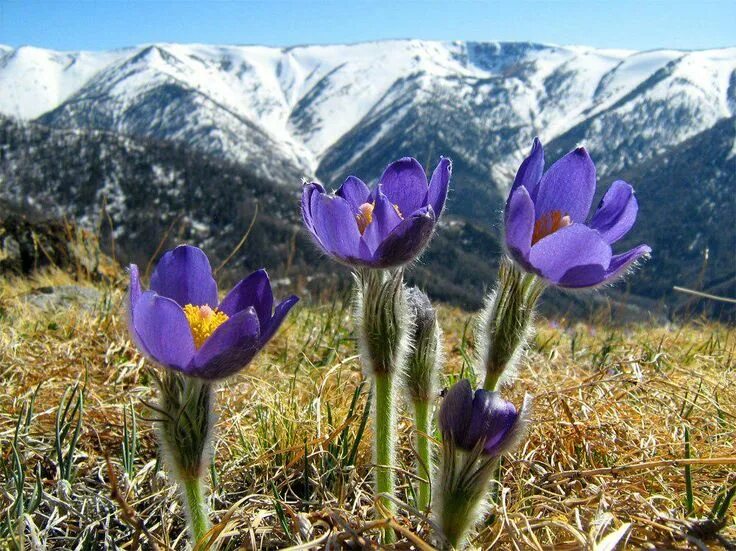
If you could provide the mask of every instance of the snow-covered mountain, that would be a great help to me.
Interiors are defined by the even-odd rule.
[[[343,45],[274,48],[255,46],[225,46],[160,44],[103,52],[57,52],[30,47],[0,48],[0,113],[57,127],[99,129],[143,137],[181,141],[202,151],[251,165],[257,172],[282,183],[296,185],[300,176],[316,176],[333,184],[351,170],[373,179],[384,164],[399,154],[412,154],[429,163],[441,154],[452,155],[471,187],[505,187],[534,134],[565,148],[585,141],[604,173],[643,161],[686,140],[736,112],[736,48],[689,52],[672,50],[642,52],[520,43],[439,42],[403,40]]]
[[[351,173],[372,181],[388,162],[409,154],[431,168],[441,154],[453,158],[454,166],[448,215],[414,277],[435,296],[473,309],[500,253],[500,209],[508,186],[534,135],[542,136],[549,163],[582,142],[596,161],[601,191],[619,177],[636,187],[642,213],[628,244],[649,243],[655,250],[646,275],[635,279],[629,291],[643,301],[662,300],[675,310],[680,302],[672,285],[694,286],[729,296],[736,294],[736,228],[727,222],[736,217],[736,48],[695,51],[662,50],[642,52],[520,43],[435,42],[406,40],[343,45],[283,48],[160,44],[103,52],[57,52],[30,47],[0,47],[0,202],[73,217],[87,225],[111,224],[122,255],[150,254],[171,224],[178,225],[176,237],[198,243],[224,257],[237,244],[257,202],[263,206],[249,264],[275,266],[287,259],[283,272],[308,279],[316,273],[332,273],[309,246],[298,221],[298,187],[302,177],[315,177],[332,186]],[[293,235],[304,243],[292,266]]]

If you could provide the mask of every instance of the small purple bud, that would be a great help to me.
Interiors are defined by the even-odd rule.
[[[498,456],[510,450],[518,440],[520,429],[524,425],[523,412],[518,412],[513,404],[503,399],[499,392],[479,389],[474,393],[468,381],[464,379],[454,385],[447,394],[441,406],[439,417],[439,425],[444,438],[452,439],[457,447],[466,451],[472,451],[481,445],[484,455]]]

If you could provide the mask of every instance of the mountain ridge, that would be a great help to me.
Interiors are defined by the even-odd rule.
[[[505,76],[505,72],[526,68],[529,83],[576,62],[588,73],[597,68],[597,75],[587,75],[582,81],[596,84],[588,100],[602,96],[598,90],[605,80],[627,69],[626,63],[645,57],[648,64],[661,65],[671,59],[706,52],[714,59],[722,57],[736,58],[736,48],[695,51],[663,50],[639,51],[544,45],[531,42],[484,42],[396,40],[331,46],[311,45],[282,48],[255,46],[233,46],[163,43],[99,52],[59,52],[32,47],[22,47],[4,52],[0,60],[0,83],[5,85],[0,96],[0,113],[31,121],[59,108],[76,95],[104,91],[124,102],[147,89],[147,82],[130,82],[132,76],[177,78],[181,85],[196,89],[222,107],[246,118],[286,148],[295,148],[296,157],[313,157],[297,168],[315,168],[328,149],[364,118],[399,78],[417,71],[432,76],[458,76],[469,79]],[[349,89],[350,101],[323,95],[319,99],[325,110],[313,109],[318,119],[309,132],[289,125],[292,116],[298,117],[301,109],[312,108],[303,102],[325,79],[330,82],[343,72],[348,72],[335,86],[344,96],[346,83],[354,82],[365,67],[372,71],[370,80],[371,94]],[[27,64],[47,71],[58,70],[59,63],[64,65],[63,71],[43,85],[34,87],[34,77]],[[39,88],[47,90],[48,97],[25,106],[19,98],[29,87],[40,96]],[[105,90],[105,72],[121,77],[120,81],[128,80],[122,90]],[[548,141],[560,133],[546,124],[544,139]],[[83,125],[72,118],[55,123],[74,127]],[[644,81],[647,71],[635,70],[634,80]],[[229,68],[240,63],[241,74],[229,75]],[[345,111],[346,104],[361,104],[351,114]],[[235,145],[218,153],[236,156]],[[208,81],[207,75],[222,77],[216,86]],[[140,68],[125,69],[147,55]],[[376,75],[380,73],[389,75],[377,86]],[[586,106],[591,109],[602,107],[599,102]],[[513,77],[525,80],[522,70]],[[564,121],[566,117],[552,116],[556,121]],[[586,65],[584,57],[596,58]],[[153,52],[158,52],[164,60],[157,59]],[[336,111],[344,121],[335,120]],[[259,93],[267,87],[265,96]]]
[[[736,47],[692,51],[664,49],[645,51],[567,47],[533,43],[396,40],[332,46],[316,45],[286,47],[156,44],[105,52],[58,52],[36,48],[0,49],[0,113],[38,126],[34,131],[43,136],[49,131],[106,132],[151,149],[151,158],[168,154],[156,143],[176,143],[178,166],[189,166],[184,151],[204,162],[248,173],[240,180],[276,186],[283,192],[296,194],[302,178],[315,178],[334,189],[350,173],[374,183],[388,163],[402,156],[414,156],[430,171],[441,155],[452,157],[454,166],[447,222],[482,228],[477,242],[497,252],[501,229],[497,222],[508,188],[535,135],[542,136],[548,165],[578,145],[585,145],[597,165],[599,195],[616,179],[625,178],[638,191],[643,215],[631,234],[652,237],[694,228],[667,217],[667,212],[696,213],[705,220],[722,214],[712,200],[720,188],[736,192],[733,167],[736,137],[731,131],[736,113]],[[653,272],[678,269],[689,275],[688,265],[678,266],[678,254],[689,262],[707,250],[728,254],[727,243],[712,224],[704,223],[693,244],[674,239],[656,243],[665,254]],[[33,165],[9,166],[7,159],[23,156],[11,143],[1,144],[7,151],[5,166],[0,165],[0,194],[17,200],[21,178],[33,178]],[[720,288],[733,277],[734,269],[721,257],[701,284]],[[222,189],[207,182],[201,171],[196,186],[179,173],[171,182],[151,180],[180,190]],[[673,299],[668,276],[641,286],[644,297]],[[100,190],[114,183],[121,172],[111,166],[101,172]],[[447,274],[442,286],[462,291],[458,274]],[[124,163],[132,158],[111,142],[109,146]],[[677,196],[658,193],[662,186],[678,189]],[[673,242],[689,248],[687,253],[675,250]],[[677,161],[681,155],[691,160],[688,167]],[[83,167],[78,167],[82,181],[89,178]],[[427,257],[441,262],[437,249]],[[446,243],[462,247],[463,239]],[[487,278],[485,269],[474,281]],[[53,146],[54,155],[67,158]],[[45,167],[53,181],[53,167]]]

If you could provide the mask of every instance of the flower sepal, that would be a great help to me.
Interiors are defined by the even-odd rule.
[[[379,270],[365,269],[357,270],[355,274],[356,303],[356,313],[355,317],[358,327],[361,356],[368,375],[385,374],[393,375],[397,370],[402,368],[406,360],[410,345],[410,334],[411,320],[408,308],[407,293],[403,280],[403,268],[394,270]]]
[[[157,428],[164,453],[164,458],[170,470],[178,480],[197,478],[203,477],[212,453],[211,442],[216,418],[214,408],[214,387],[211,383],[170,370],[151,370],[149,370],[159,390],[159,400],[157,406],[153,407],[157,415]]]
[[[458,448],[453,439],[447,438],[442,441],[442,459],[439,476],[439,484],[435,491],[435,520],[439,527],[442,540],[440,548],[458,550],[464,547],[467,533],[480,518],[485,508],[485,498],[492,478],[499,464],[499,457],[486,455],[483,451],[483,443],[479,441],[474,448],[469,451]]]
[[[159,400],[157,405],[148,404],[158,417],[156,427],[164,464],[175,480],[180,490],[187,518],[187,525],[192,539],[195,543],[210,530],[209,509],[206,502],[205,481],[206,472],[212,458],[213,448],[212,444],[216,419],[214,404],[215,397],[213,383],[172,370],[151,370],[151,376],[155,380],[159,390]]]
[[[480,315],[476,329],[477,354],[476,363],[476,374],[485,378],[483,387],[487,390],[495,390],[514,376],[516,364],[523,351],[532,327],[535,306],[546,286],[544,280],[530,273],[521,272],[507,257],[500,263],[497,288],[487,297],[485,306]]]

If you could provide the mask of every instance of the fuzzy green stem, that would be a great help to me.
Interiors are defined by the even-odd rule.
[[[443,506],[441,520],[441,527],[450,549],[457,550],[462,549],[465,544],[466,537],[475,519],[473,511],[477,508],[478,504],[476,495],[476,500],[470,499],[465,495],[452,493],[443,497]]]
[[[214,419],[214,384],[168,370],[164,370],[159,377],[156,371],[152,372],[157,381],[160,391],[160,401],[157,410],[160,415],[157,424],[159,439],[163,454],[165,465],[177,481],[181,492],[181,496],[187,515],[190,536],[194,545],[210,530],[210,525],[205,497],[205,487],[206,467],[211,461]]]
[[[183,489],[184,499],[189,520],[189,529],[194,547],[201,541],[209,531],[211,527],[209,517],[209,513],[205,498],[202,479],[198,478],[183,479],[181,483]]]
[[[430,427],[431,419],[431,404],[427,401],[418,400],[414,402],[415,416],[415,422],[417,433],[416,437],[417,459],[417,476],[420,477],[417,499],[417,508],[421,511],[426,511],[429,507],[431,495],[431,488],[430,484],[432,468],[432,463],[429,437],[431,429]]]
[[[494,458],[484,456],[482,445],[478,445],[470,453],[457,449],[452,439],[443,438],[442,460],[440,470],[437,515],[437,523],[445,539],[444,549],[464,550],[468,533],[478,519],[488,488],[488,484],[498,463]]]
[[[542,281],[534,275],[522,272],[507,259],[500,266],[498,287],[487,307],[487,317],[481,339],[486,349],[483,353],[482,364],[485,374],[483,389],[490,391],[496,391],[505,372],[513,366],[524,346],[533,317],[535,305],[544,289]]]
[[[483,388],[484,390],[493,391],[497,390],[498,383],[503,372],[502,370],[497,372],[487,372],[484,381]]]
[[[393,391],[393,379],[391,373],[375,373],[375,429],[376,489],[378,494],[394,495],[395,482],[393,466],[394,454],[394,416]],[[383,544],[395,543],[396,537],[393,528],[387,526],[383,531]],[[393,500],[382,497],[381,502],[390,516],[394,514],[395,508]]]

